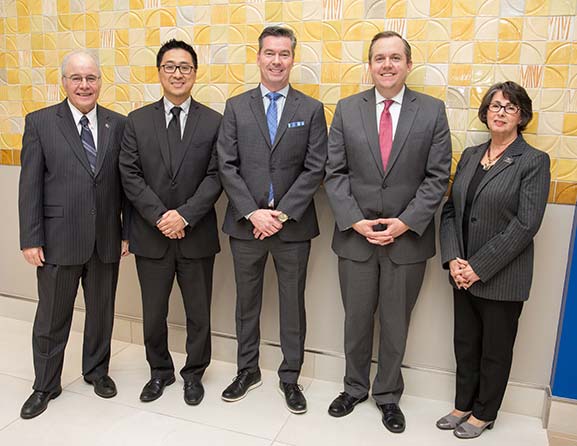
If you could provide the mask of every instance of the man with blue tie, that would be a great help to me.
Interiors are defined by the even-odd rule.
[[[129,219],[121,186],[118,159],[125,117],[96,104],[101,86],[101,74],[96,58],[83,50],[69,53],[62,62],[62,82],[67,98],[59,104],[30,113],[26,118],[22,147],[19,199],[20,241],[22,252],[27,262],[37,267],[39,301],[33,331],[33,351],[35,375],[34,391],[22,407],[21,417],[27,419],[39,415],[47,408],[49,401],[60,395],[64,352],[69,334],[78,286],[82,283],[86,308],[82,368],[84,380],[93,385],[95,393],[103,398],[113,397],[117,393],[115,384],[108,375],[115,297],[120,257],[128,254],[126,224]]]
[[[296,39],[292,30],[270,25],[260,34],[257,64],[260,70],[260,85],[227,101],[217,145],[221,181],[229,200],[223,230],[229,235],[234,264],[237,293],[236,324],[238,346],[237,359],[238,375],[223,392],[222,399],[231,402],[242,399],[248,391],[262,384],[259,366],[260,315],[265,264],[269,254],[273,257],[278,279],[280,311],[280,337],[283,360],[278,371],[280,381],[279,388],[290,411],[294,413],[306,413],[306,400],[298,384],[298,380],[303,361],[306,324],[304,293],[311,239],[319,234],[313,197],[322,180],[326,158],[326,123],[322,104],[289,86],[289,77],[294,61]]]

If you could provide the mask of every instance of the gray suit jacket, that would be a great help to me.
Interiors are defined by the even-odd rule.
[[[397,217],[411,228],[386,248],[392,261],[398,264],[409,264],[423,261],[435,254],[434,215],[446,190],[450,173],[451,155],[450,133],[444,105],[441,101],[406,88],[387,169],[383,171],[377,128],[375,93],[374,88],[339,101],[330,130],[325,185],[336,222],[333,240],[333,249],[338,256],[357,261],[366,261],[377,248],[350,227],[361,219],[392,218]]]
[[[522,301],[528,299],[532,279],[533,263],[533,239],[541,224],[547,201],[550,184],[550,160],[547,154],[532,147],[520,136],[508,147],[495,166],[490,169],[479,185],[474,197],[470,214],[469,228],[468,252],[464,253],[463,234],[463,214],[469,184],[490,142],[465,149],[459,162],[450,196],[443,209],[440,228],[440,237],[443,267],[448,269],[449,261],[457,257],[468,260],[472,268],[481,279],[468,288],[473,295],[493,300]]]
[[[200,258],[215,255],[220,249],[218,238],[217,221],[214,205],[222,190],[218,175],[215,144],[221,119],[220,113],[192,100],[183,136],[178,169],[172,173],[163,99],[129,113],[120,155],[120,167],[124,189],[135,210],[131,219],[130,248],[134,254],[150,258],[162,258],[169,246],[169,240],[156,228],[156,223],[167,210],[174,209],[190,224],[185,228],[185,237],[177,241],[181,254],[188,258]]]
[[[121,212],[124,200],[118,167],[120,144],[126,117],[97,105],[98,131],[97,164],[93,175],[69,106],[66,100],[58,104],[30,113],[26,117],[22,146],[19,192],[20,248],[43,247],[46,262],[50,264],[67,265],[79,265],[87,262],[95,249],[103,263],[119,262],[122,238],[128,238],[127,234],[122,235]],[[128,212],[123,216],[127,220]]]
[[[289,89],[276,135],[275,141],[271,143],[260,88],[256,88],[227,100],[217,146],[221,180],[229,201],[223,228],[224,232],[238,239],[254,240],[252,224],[244,217],[257,209],[267,208],[269,186],[272,180],[275,197],[275,208],[284,212],[290,217],[278,234],[280,239],[286,241],[305,241],[317,236],[319,232],[313,197],[323,178],[326,155],[327,134],[325,117],[322,103],[292,88]]]

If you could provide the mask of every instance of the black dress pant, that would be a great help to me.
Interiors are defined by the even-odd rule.
[[[186,362],[180,373],[184,381],[200,381],[210,362],[211,354],[210,308],[211,304],[214,256],[194,259],[182,257],[177,240],[171,240],[167,251],[163,257],[158,259],[136,256],[136,265],[142,294],[144,339],[147,360],[151,370],[151,377],[169,378],[174,376],[174,365],[168,349],[168,336],[167,320],[169,305],[169,298],[174,282],[175,275],[182,294],[186,318],[186,349],[187,355]]]
[[[95,251],[86,264],[69,266],[49,264],[37,268],[38,292],[39,300],[33,328],[33,353],[35,374],[34,389],[41,391],[54,391],[61,387],[61,377],[65,349],[69,336],[75,301],[80,281],[83,288],[86,312],[83,342],[82,373],[87,380],[94,380],[109,373],[110,347],[113,325],[115,296],[118,278],[119,262],[103,263]]]
[[[454,289],[454,347],[457,365],[455,408],[462,411],[472,411],[475,417],[484,421],[495,420],[503,399],[509,376],[512,361],[513,349],[518,327],[518,320],[523,307],[523,302],[490,300],[473,296],[469,291]]]
[[[280,340],[283,360],[278,370],[279,380],[289,383],[296,383],[300,373],[304,358],[304,349],[306,330],[306,318],[304,297],[307,267],[311,245],[310,241],[296,242],[285,242],[275,235],[261,240],[242,240],[231,237],[230,242],[234,265],[237,294],[236,309],[236,328],[238,345],[237,358],[238,371],[246,370],[255,371],[259,366],[260,318],[265,266],[269,253],[272,255],[278,279],[280,331]]]

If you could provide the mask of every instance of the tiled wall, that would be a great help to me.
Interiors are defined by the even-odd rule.
[[[299,41],[291,80],[294,85],[324,102],[329,123],[338,99],[369,87],[366,57],[369,39],[379,30],[394,29],[410,40],[413,48],[414,67],[408,82],[411,87],[446,100],[452,132],[455,161],[466,146],[483,141],[487,137],[484,126],[476,119],[476,111],[486,87],[497,81],[514,80],[527,88],[534,104],[535,118],[525,134],[530,143],[548,152],[553,160],[550,203],[576,204],[577,189],[577,0],[298,0],[294,1],[154,0],[0,0],[0,136],[1,164],[18,165],[25,113],[62,100],[59,64],[66,51],[81,47],[93,48],[99,53],[103,72],[102,104],[123,113],[159,98],[161,94],[155,66],[155,54],[161,43],[173,36],[191,42],[198,52],[200,66],[193,94],[195,98],[222,112],[226,98],[255,85],[260,77],[255,64],[258,34],[266,24],[285,24],[295,30]]]

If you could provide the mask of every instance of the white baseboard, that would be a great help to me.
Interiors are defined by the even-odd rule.
[[[439,370],[410,366],[403,369],[406,395],[445,401],[454,401],[455,373]],[[509,383],[502,407],[504,411],[540,418],[546,413],[548,399],[545,390],[528,385]],[[306,352],[302,372],[303,376],[329,381],[342,382],[345,366],[344,357],[338,352]],[[556,401],[552,401],[549,424],[551,430],[577,434],[577,405]],[[33,322],[36,309],[36,302],[29,299],[15,299],[10,297],[0,296],[0,316]],[[118,316],[115,320],[113,338],[122,341],[142,345],[143,341],[142,322],[137,319]],[[212,342],[212,359],[236,363],[236,340],[232,335],[213,333]],[[282,354],[278,344],[264,340],[260,350],[260,366],[264,369],[276,370],[282,359]],[[185,328],[180,326],[169,325],[169,348],[173,351],[185,353]],[[72,330],[82,332],[84,323],[84,310],[75,309]],[[372,377],[375,373],[375,364],[373,364]]]
[[[551,402],[548,422],[547,429],[554,432],[567,434],[577,436],[577,402],[553,398]]]

